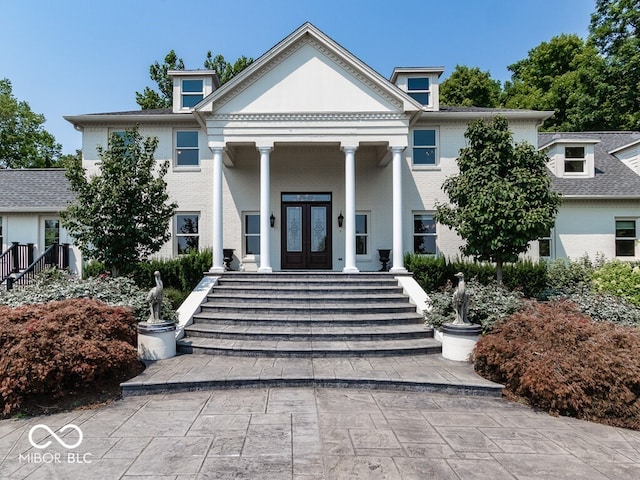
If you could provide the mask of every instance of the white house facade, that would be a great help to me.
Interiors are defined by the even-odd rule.
[[[464,134],[470,121],[500,114],[507,118],[515,139],[537,145],[537,128],[552,112],[453,107],[439,105],[438,85],[442,67],[397,68],[387,80],[308,22],[276,45],[230,81],[220,87],[213,71],[170,71],[174,84],[173,109],[65,116],[83,135],[83,164],[91,174],[99,170],[96,146],[107,147],[109,135],[137,125],[141,134],[159,138],[156,160],[172,164],[166,179],[171,198],[179,207],[171,225],[172,239],[158,254],[169,258],[193,248],[213,248],[213,271],[224,271],[224,251],[233,253],[231,268],[249,271],[314,270],[357,272],[381,270],[378,249],[391,249],[390,271],[404,272],[403,257],[406,252],[458,256],[461,239],[452,231],[434,222],[435,203],[448,201],[440,187],[446,178],[458,172],[456,160],[465,142]]]

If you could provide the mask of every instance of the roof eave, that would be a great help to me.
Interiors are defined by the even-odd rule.
[[[80,127],[87,124],[111,124],[134,123],[151,123],[166,122],[191,123],[198,122],[190,112],[188,113],[178,113],[156,114],[147,115],[133,114],[87,114],[71,116],[64,116],[62,117],[76,127]]]
[[[440,110],[434,111],[426,110],[422,112],[422,116],[425,117],[436,115],[440,118],[459,120],[474,120],[478,118],[492,118],[498,116],[503,116],[509,119],[536,120],[544,121],[555,113],[552,111],[536,111],[532,110],[512,111],[493,111],[489,110],[485,111],[461,112],[452,112]]]

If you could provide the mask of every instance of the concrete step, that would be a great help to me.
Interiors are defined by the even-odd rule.
[[[433,330],[422,325],[392,325],[372,326],[368,325],[340,326],[292,325],[288,324],[280,325],[260,325],[254,326],[233,324],[225,325],[198,323],[185,328],[188,337],[202,337],[222,339],[246,339],[249,335],[252,339],[265,340],[340,341],[347,341],[399,340],[404,339],[433,337]]]
[[[361,304],[376,304],[390,302],[407,303],[407,296],[401,293],[353,292],[345,291],[335,292],[324,290],[311,293],[307,291],[285,292],[281,292],[276,289],[259,293],[247,290],[238,291],[231,294],[215,289],[213,293],[207,296],[208,303],[219,304],[223,304],[227,302],[231,296],[234,303],[278,303],[299,304],[321,303],[326,304],[342,304],[346,303]]]
[[[415,312],[415,306],[406,301],[391,301],[379,304],[367,302],[349,303],[320,303],[298,304],[291,302],[281,302],[262,303],[258,300],[251,302],[236,302],[234,298],[226,302],[207,302],[201,305],[202,312],[236,312],[253,313],[257,316],[268,312],[283,315],[298,315],[307,313],[313,315],[321,313],[328,314],[357,315],[371,313],[384,313],[391,314],[407,312]]]
[[[361,325],[379,326],[384,325],[421,325],[423,322],[420,316],[414,310],[405,312],[387,313],[374,313],[370,312],[353,315],[346,314],[340,311],[335,312],[321,311],[311,312],[303,310],[296,312],[285,312],[261,311],[259,315],[250,311],[217,311],[204,310],[194,316],[194,325],[203,323],[223,325],[235,324],[246,326],[282,325],[323,327],[328,326],[345,326],[350,327]]]
[[[182,353],[195,353],[217,355],[283,357],[334,357],[343,356],[358,357],[363,356],[410,355],[436,353],[441,353],[441,344],[433,338],[427,338],[400,340],[377,341],[342,341],[262,340],[247,340],[217,339],[198,337],[187,337],[177,341],[177,350]]]

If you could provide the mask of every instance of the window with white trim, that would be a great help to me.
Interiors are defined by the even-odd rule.
[[[52,245],[60,243],[60,221],[57,219],[44,219],[44,246],[45,250]]]
[[[192,108],[200,102],[204,97],[204,81],[201,79],[183,79],[181,82],[181,108]]]
[[[616,257],[635,257],[637,253],[635,253],[637,237],[637,223],[635,219],[616,219],[615,224],[615,253]]]
[[[417,129],[413,131],[413,166],[433,166],[437,165],[437,133],[435,129]]]
[[[178,255],[191,253],[199,250],[199,213],[181,213],[175,215],[175,248]]]
[[[356,255],[367,255],[369,252],[369,234],[368,215],[364,213],[357,213],[356,216],[355,234],[356,250]]]
[[[437,251],[436,243],[437,237],[436,223],[433,214],[423,213],[416,213],[413,217],[413,225],[414,253],[430,255],[436,255]]]
[[[256,213],[246,213],[244,220],[244,255],[260,255],[260,215]]]
[[[415,77],[413,78],[407,78],[407,92],[412,98],[418,102],[423,105],[430,105],[430,79],[426,77]]]
[[[569,174],[573,173],[580,174],[586,173],[586,165],[585,146],[567,146],[565,149],[564,172]]]
[[[538,238],[539,252],[539,257],[544,258],[551,258],[552,254],[552,230],[550,229],[545,236]]]
[[[176,143],[175,158],[175,165],[178,167],[193,167],[199,165],[199,131],[194,131],[181,130],[176,132],[175,145]]]

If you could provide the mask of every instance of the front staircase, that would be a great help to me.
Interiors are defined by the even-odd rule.
[[[366,273],[352,274],[330,273],[277,273],[265,274],[230,272],[222,275],[198,313],[193,317],[193,324],[185,328],[185,337],[177,342],[178,351],[184,353],[262,357],[342,357],[417,355],[441,352],[441,344],[434,339],[432,329],[425,327],[423,320],[402,290],[394,276],[387,273]]]

